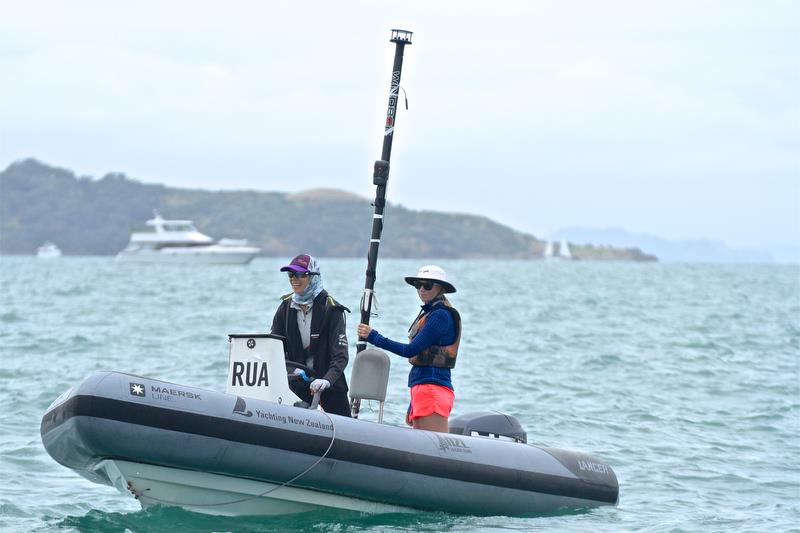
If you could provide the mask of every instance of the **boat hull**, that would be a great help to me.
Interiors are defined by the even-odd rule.
[[[135,263],[158,263],[181,264],[249,264],[258,254],[260,249],[249,247],[239,250],[215,246],[216,247],[197,247],[177,248],[169,250],[164,249],[156,250],[141,250],[129,253],[124,251],[119,253],[116,257],[117,261]]]
[[[40,252],[35,256],[39,259],[56,259],[62,257],[62,254],[59,252]]]
[[[416,509],[466,514],[525,516],[566,508],[579,508],[616,504],[619,495],[616,477],[608,465],[585,454],[482,437],[445,434],[396,427],[168,383],[120,373],[102,373],[92,376],[57,399],[44,416],[41,429],[44,446],[52,458],[91,480],[133,493],[145,506],[155,504],[172,505],[210,514],[282,514],[328,507],[365,512],[402,512]]]
[[[413,509],[278,484],[214,474],[118,460],[103,460],[94,469],[100,476],[107,477],[121,493],[133,495],[144,508],[156,505],[174,506],[205,514],[234,516],[253,515],[277,515],[335,509],[374,514],[379,513],[413,512]]]

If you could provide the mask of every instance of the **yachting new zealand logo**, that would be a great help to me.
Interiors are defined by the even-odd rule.
[[[130,382],[130,394],[136,396],[141,397],[145,397],[145,387],[143,384]]]
[[[253,417],[253,412],[247,409],[245,400],[242,398],[237,396],[237,399],[234,407],[232,413],[235,414],[247,417]]]

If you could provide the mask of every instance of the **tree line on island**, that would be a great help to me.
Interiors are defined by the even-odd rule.
[[[309,250],[321,257],[362,257],[366,252],[372,213],[371,201],[341,190],[319,189],[296,193],[248,191],[216,191],[174,188],[132,180],[121,173],[110,173],[99,179],[77,176],[69,170],[47,165],[32,158],[13,163],[0,174],[0,254],[33,254],[45,240],[55,242],[66,255],[113,255],[125,247],[132,231],[146,231],[144,223],[157,210],[166,218],[193,220],[199,230],[214,237],[246,238],[266,256],[290,256],[300,250]],[[413,210],[388,202],[386,210],[387,223],[382,236],[381,256],[387,258],[479,258],[542,259],[546,242],[478,215]],[[574,259],[653,261],[657,259],[634,248],[625,249],[570,243]]]

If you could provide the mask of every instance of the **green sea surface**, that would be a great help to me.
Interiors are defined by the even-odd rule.
[[[620,483],[619,506],[522,518],[461,516],[442,513],[371,515],[334,511],[275,517],[213,517],[170,508],[142,509],[136,500],[107,486],[94,484],[52,460],[42,446],[38,428],[43,413],[57,396],[96,370],[116,370],[198,387],[224,391],[228,360],[227,334],[267,332],[280,295],[290,291],[286,277],[277,271],[286,259],[259,259],[247,266],[124,265],[109,258],[63,258],[55,260],[2,256],[0,272],[0,530],[49,532],[264,531],[370,532],[395,531],[800,531],[800,265],[711,265],[455,260],[439,260],[459,290],[451,299],[464,318],[458,366],[452,371],[456,394],[454,415],[491,408],[518,417],[531,443],[583,451],[604,459],[614,468]],[[424,261],[384,260],[378,266],[379,315],[371,323],[385,335],[402,340],[419,307],[415,291],[402,281]],[[347,327],[353,357],[365,260],[320,259],[325,288],[352,310]],[[407,360],[393,356],[385,420],[400,426],[408,403]],[[362,417],[377,419],[377,405],[366,405]]]

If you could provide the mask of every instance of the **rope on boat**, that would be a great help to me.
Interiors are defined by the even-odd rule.
[[[204,504],[163,500],[155,497],[144,495],[144,492],[149,491],[149,488],[142,491],[137,491],[128,481],[128,489],[138,500],[142,496],[153,501],[174,506],[197,507],[213,507],[241,503],[265,496],[296,481],[316,467],[329,453],[335,440],[335,434],[336,430],[334,420],[323,410],[319,411],[326,416],[331,424],[332,432],[330,443],[324,453],[311,465],[301,472],[290,479],[257,495],[253,495],[238,499],[219,503]]]

